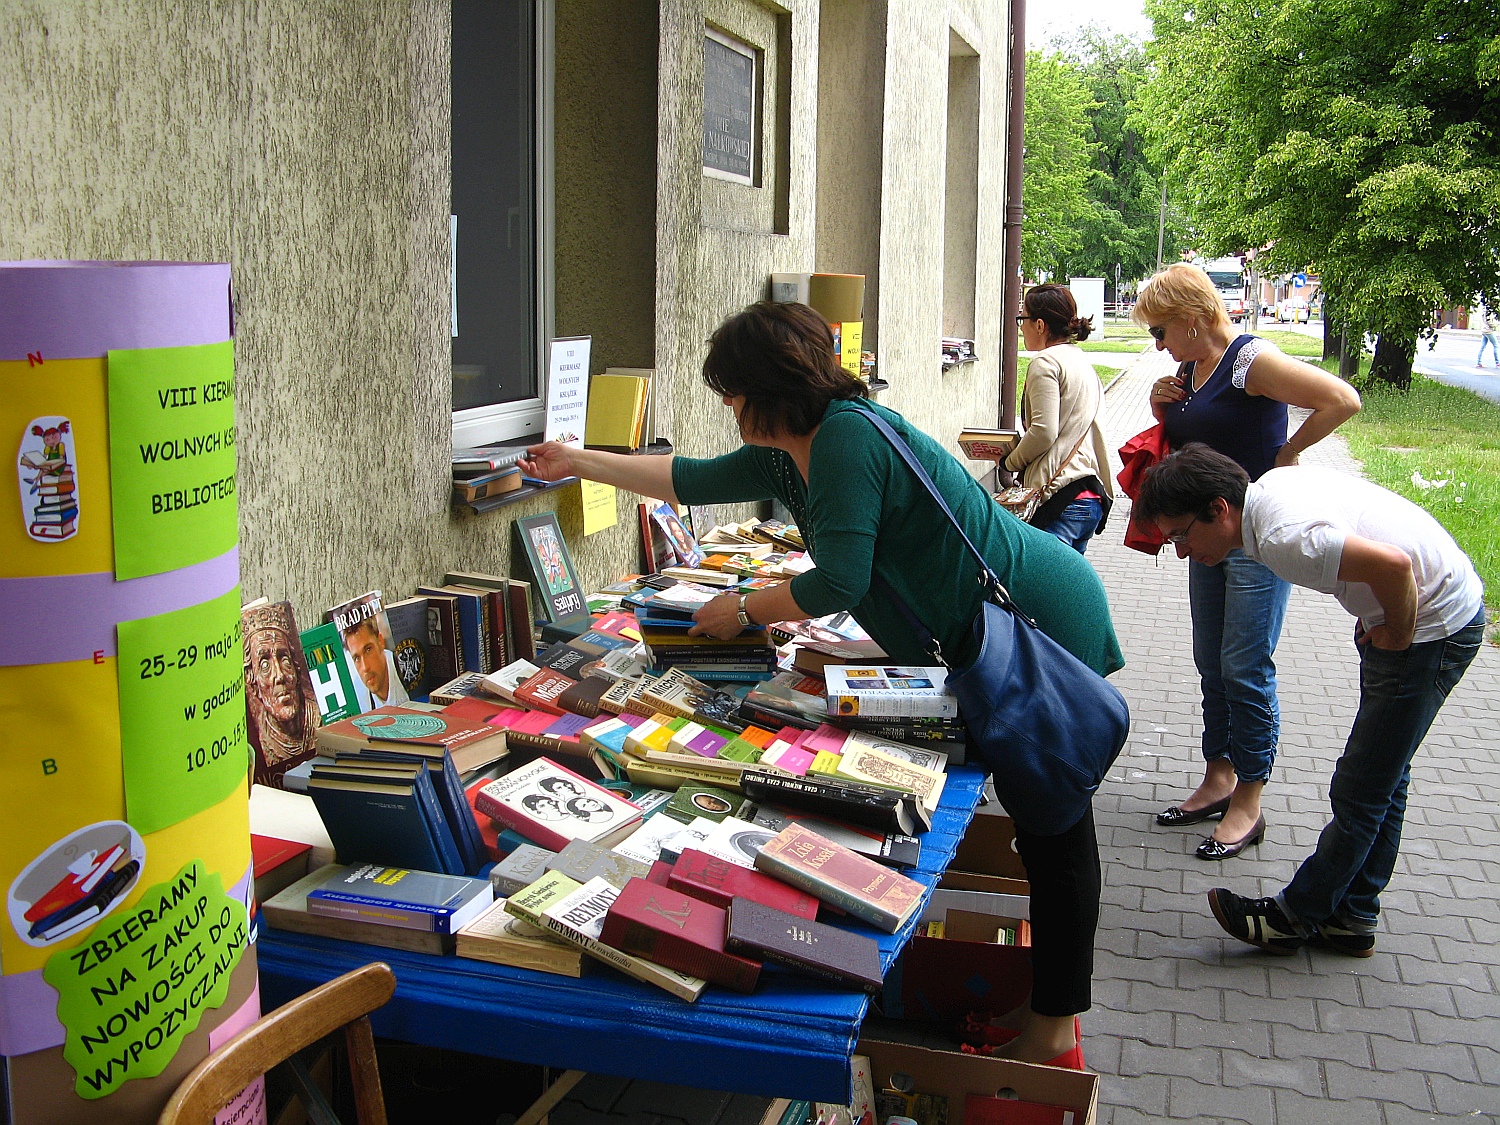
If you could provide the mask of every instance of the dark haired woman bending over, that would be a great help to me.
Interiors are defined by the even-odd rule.
[[[790,510],[818,566],[788,582],[744,595],[724,594],[699,610],[693,632],[727,639],[748,624],[792,620],[849,610],[897,664],[934,664],[897,607],[875,591],[875,577],[893,587],[938,640],[942,660],[958,669],[977,656],[971,625],[982,604],[977,565],[942,511],[866,415],[876,412],[902,436],[932,478],[967,534],[1017,602],[1052,638],[1103,675],[1123,665],[1101,582],[1078,553],[1004,512],[950,454],[894,411],[868,402],[865,385],[839,368],[828,325],[807,306],[762,302],[730,318],[715,332],[703,370],[705,382],[732,408],[744,446],[720,458],[634,457],[546,444],[532,448],[523,470],[549,480],[575,474],[676,503],[714,504],[779,500]],[[1040,1063],[1074,1052],[1074,1015],[1088,1009],[1100,880],[1092,812],[1062,835],[1041,838],[1018,831],[1018,845],[1032,884],[1033,992],[1021,1034],[1001,1050],[1007,1056]],[[995,781],[1003,797],[1005,777]]]
[[[1097,420],[1103,391],[1097,372],[1074,341],[1086,339],[1092,330],[1092,318],[1079,318],[1072,293],[1061,285],[1043,284],[1029,289],[1017,319],[1027,350],[1037,352],[1028,366],[1022,404],[1025,435],[1003,464],[1010,471],[1020,473],[1025,486],[1043,489],[1042,502],[1030,522],[1083,554],[1089,538],[1104,526],[1113,498],[1105,439]]]

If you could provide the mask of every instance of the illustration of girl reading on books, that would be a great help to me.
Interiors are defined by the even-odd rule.
[[[24,432],[17,462],[24,520],[29,537],[38,541],[53,542],[69,538],[76,534],[78,513],[76,473],[70,421],[66,417],[48,416],[34,419]]]

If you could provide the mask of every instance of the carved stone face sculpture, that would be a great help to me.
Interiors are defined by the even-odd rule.
[[[291,738],[300,739],[304,724],[304,707],[293,650],[293,640],[280,628],[263,628],[252,635],[248,644],[252,684],[264,715],[273,721]]]

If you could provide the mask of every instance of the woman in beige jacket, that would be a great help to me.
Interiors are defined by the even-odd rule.
[[[1025,435],[1003,463],[1003,467],[1020,475],[1023,485],[1042,489],[1042,502],[1029,522],[1083,553],[1089,538],[1105,524],[1113,498],[1105,440],[1098,419],[1103,390],[1096,371],[1075,341],[1086,339],[1092,330],[1092,318],[1078,318],[1076,303],[1066,286],[1046,284],[1030,288],[1024,300],[1025,311],[1016,317],[1028,350],[1037,352],[1027,371],[1022,407]]]

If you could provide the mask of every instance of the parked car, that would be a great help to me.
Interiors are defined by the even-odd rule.
[[[1277,304],[1276,315],[1278,322],[1307,323],[1310,319],[1310,313],[1308,301],[1304,298],[1293,297],[1285,299]]]

